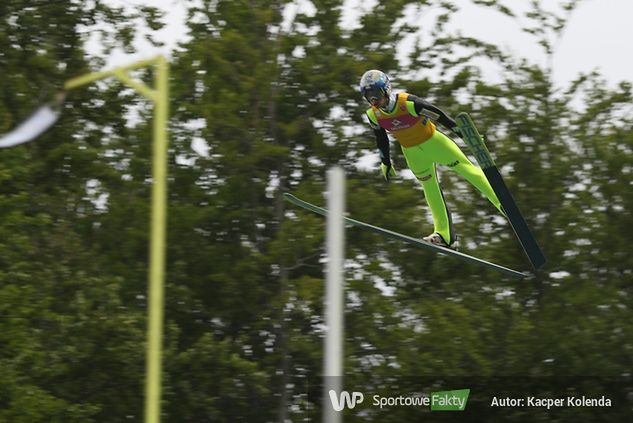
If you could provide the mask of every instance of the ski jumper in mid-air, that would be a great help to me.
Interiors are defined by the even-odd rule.
[[[436,164],[446,166],[456,172],[483,193],[494,206],[504,215],[500,202],[482,170],[471,162],[454,142],[436,128],[436,122],[459,135],[456,122],[439,108],[417,96],[406,93],[392,93],[390,80],[386,74],[377,70],[370,70],[364,73],[359,84],[361,93],[371,106],[366,112],[370,125],[374,132],[381,159],[381,170],[384,178],[388,181],[395,173],[390,157],[388,132],[394,136],[400,145],[408,166],[420,182],[434,221],[434,233],[423,238],[426,242],[455,249],[457,238],[453,229],[451,215],[446,204],[437,177]]]

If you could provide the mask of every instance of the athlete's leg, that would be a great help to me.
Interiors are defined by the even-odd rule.
[[[436,131],[432,139],[425,143],[433,156],[436,162],[446,166],[450,168],[463,177],[485,195],[488,199],[501,213],[505,215],[501,208],[500,202],[484,173],[482,169],[472,163],[455,143],[439,131]]]
[[[424,144],[413,147],[402,149],[408,165],[420,183],[424,191],[426,201],[431,211],[434,223],[434,231],[440,234],[444,240],[450,245],[457,239],[453,230],[450,212],[447,207],[439,184],[434,163],[431,156],[424,150]]]

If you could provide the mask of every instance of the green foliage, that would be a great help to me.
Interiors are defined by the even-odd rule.
[[[427,235],[432,226],[419,184],[405,177],[386,185],[376,170],[357,165],[375,146],[363,117],[364,105],[356,89],[359,76],[368,68],[379,68],[393,75],[396,87],[430,99],[448,112],[469,111],[488,140],[488,146],[549,260],[540,277],[522,282],[353,229],[347,231],[345,375],[348,386],[383,388],[395,380],[405,389],[408,378],[426,378],[436,384],[447,378],[531,377],[600,375],[598,389],[631,368],[631,314],[630,197],[633,120],[630,83],[611,88],[596,74],[581,75],[566,88],[553,87],[550,69],[510,55],[497,46],[450,32],[450,21],[457,8],[451,1],[385,1],[344,28],[341,1],[313,1],[314,8],[293,10],[290,1],[202,1],[188,7],[190,38],[175,54],[172,61],[165,362],[163,409],[165,421],[258,422],[320,420],[320,387],[322,370],[324,219],[286,206],[281,195],[288,190],[316,204],[324,204],[325,171],[335,163],[347,171],[347,208],[352,217],[414,236]],[[114,422],[142,419],[149,203],[151,179],[151,105],[115,82],[72,92],[58,126],[35,142],[0,152],[0,370],[0,422]],[[150,6],[127,12],[97,0],[85,8],[72,1],[36,2],[11,1],[0,4],[0,134],[9,131],[68,78],[104,64],[100,58],[87,63],[82,30],[100,20],[116,26],[102,30],[105,53],[116,45],[130,50],[138,18],[157,31],[167,18]],[[527,263],[509,227],[472,187],[445,169],[440,169],[443,188],[466,252],[525,271]],[[527,19],[544,33],[527,28],[550,56],[573,4],[566,2],[560,16],[534,2]],[[348,421],[408,422],[419,416],[400,410],[384,415],[346,414]],[[485,58],[501,68],[501,83],[483,82],[477,59]],[[409,18],[435,12],[438,24],[420,34]],[[404,36],[415,41],[406,63],[398,62],[396,52]],[[473,3],[516,16],[503,2],[483,0]],[[559,421],[589,421],[586,409],[575,409]],[[391,149],[397,168],[407,173],[402,155]],[[530,417],[518,412],[504,417],[518,422]],[[191,149],[206,143],[206,155]],[[486,421],[501,421],[498,415],[486,415]],[[152,72],[139,72],[149,82]],[[125,120],[132,111],[139,119]]]

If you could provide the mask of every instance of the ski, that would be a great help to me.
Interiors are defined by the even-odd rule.
[[[544,255],[529,227],[505,183],[482,138],[469,115],[463,112],[457,115],[456,119],[460,132],[462,138],[470,148],[497,196],[517,237],[533,268],[537,270],[544,265],[546,260]]]
[[[401,241],[444,255],[454,257],[463,261],[471,263],[498,271],[515,277],[524,278],[529,277],[529,274],[510,269],[451,249],[438,246],[425,241],[382,228],[344,216],[345,222],[356,227],[397,240]],[[322,216],[327,216],[328,211],[323,208],[302,200],[291,194],[285,192],[284,198],[291,203],[295,205]]]

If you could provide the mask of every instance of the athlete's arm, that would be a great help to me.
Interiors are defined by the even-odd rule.
[[[374,129],[374,133],[376,138],[376,144],[379,151],[382,163],[388,166],[391,165],[390,156],[389,145],[389,141],[386,130],[383,128],[378,129]]]
[[[406,100],[413,102],[415,110],[418,116],[423,115],[449,129],[454,131],[457,124],[451,117],[439,108],[431,103],[417,96],[409,94]]]
[[[389,141],[387,133],[385,129],[375,123],[368,117],[368,122],[374,133],[376,140],[376,145],[379,151],[381,160],[382,163],[388,166],[391,165],[390,156],[389,145]]]

